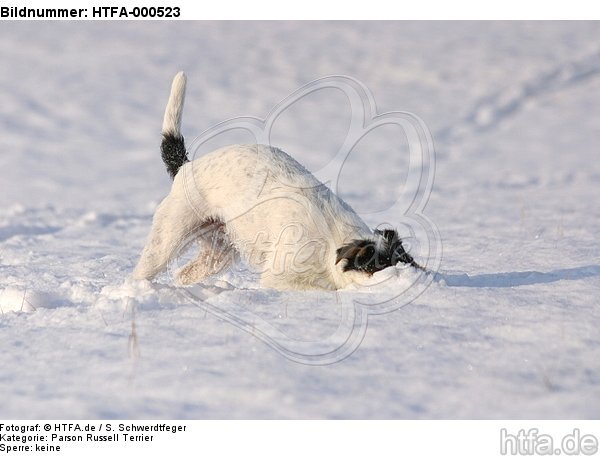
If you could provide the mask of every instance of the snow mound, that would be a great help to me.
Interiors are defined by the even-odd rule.
[[[41,308],[57,308],[65,305],[65,301],[60,297],[49,293],[16,287],[8,287],[0,290],[0,309],[1,313],[10,312],[32,312]]]

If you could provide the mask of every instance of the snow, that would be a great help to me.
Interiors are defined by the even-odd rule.
[[[318,23],[78,23],[4,22],[0,31],[0,170],[0,417],[18,418],[600,418],[600,226],[598,145],[600,141],[600,25],[596,22],[377,23],[328,22]],[[154,209],[169,190],[170,181],[159,158],[160,126],[172,76],[183,68],[189,77],[182,130],[188,141],[219,122],[242,114],[264,118],[279,101],[309,81],[335,73],[355,77],[370,89],[380,112],[409,111],[425,120],[436,146],[435,181],[425,213],[439,230],[444,252],[438,274],[424,277],[406,270],[383,270],[369,287],[336,293],[261,290],[255,276],[241,267],[191,290],[176,288],[167,273],[154,284],[128,279],[148,234]],[[339,173],[338,192],[372,227],[382,222],[397,225],[404,214],[380,218],[399,196],[409,168],[407,140],[391,125],[361,140]],[[274,123],[271,140],[317,174],[334,156],[346,134],[352,113],[342,92],[324,90],[308,95],[281,114]],[[413,302],[379,305],[397,291],[409,288]],[[211,143],[249,141],[245,132],[233,131]],[[327,364],[318,354],[343,345],[338,362]],[[296,351],[309,354],[293,361]]]

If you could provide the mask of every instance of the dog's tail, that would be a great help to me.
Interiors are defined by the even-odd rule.
[[[180,131],[183,108],[185,96],[186,82],[186,76],[184,72],[179,72],[174,77],[168,102],[165,112],[162,128],[162,133],[163,137],[161,145],[161,155],[170,176],[173,179],[182,165],[189,161],[183,137]]]

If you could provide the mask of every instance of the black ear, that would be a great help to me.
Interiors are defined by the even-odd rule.
[[[377,255],[376,244],[374,241],[366,240],[354,240],[343,246],[337,250],[336,264],[344,259],[347,260],[343,268],[344,272],[351,270],[357,270],[366,272],[370,274],[378,270],[376,266],[376,259]]]
[[[347,260],[343,268],[344,272],[355,270],[364,272],[368,274],[372,274],[393,265],[397,263],[397,256],[394,256],[393,246],[400,242],[398,239],[398,233],[394,230],[374,230],[375,238],[366,240],[354,240],[347,244],[337,250],[336,265],[343,259]]]

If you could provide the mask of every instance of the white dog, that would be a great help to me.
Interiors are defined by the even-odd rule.
[[[421,268],[404,249],[395,230],[371,231],[352,209],[301,165],[283,151],[266,145],[233,145],[218,149],[190,163],[180,129],[186,82],[185,74],[180,72],[174,78],[163,124],[162,158],[174,182],[170,193],[160,204],[154,216],[152,230],[134,273],[136,279],[153,279],[191,241],[199,242],[198,256],[177,272],[177,282],[184,285],[197,283],[229,266],[240,257],[260,273],[262,285],[279,289],[338,289],[365,279],[375,272],[400,262]]]

